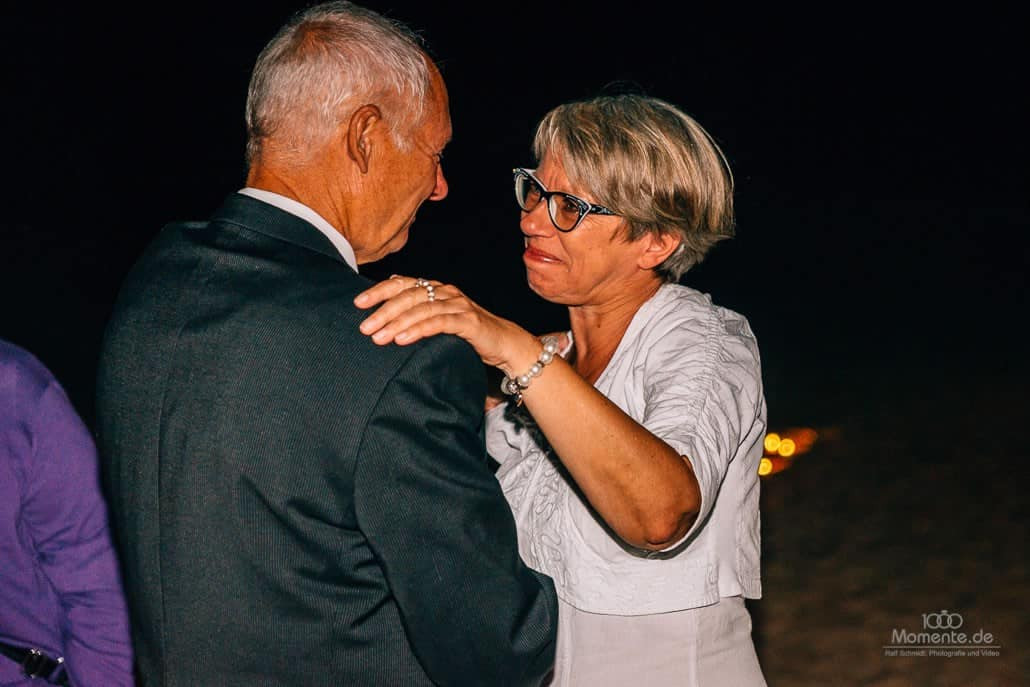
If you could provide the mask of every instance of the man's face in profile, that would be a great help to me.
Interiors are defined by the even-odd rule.
[[[376,236],[375,243],[379,246],[371,260],[377,260],[402,248],[407,241],[409,229],[421,204],[427,200],[441,200],[447,196],[448,186],[442,170],[441,155],[452,134],[446,87],[435,66],[432,70],[431,88],[422,122],[416,126],[409,136],[410,148],[406,151],[398,150],[391,140],[387,141],[386,150],[378,165],[379,175],[374,199],[370,199],[377,225],[368,227]]]

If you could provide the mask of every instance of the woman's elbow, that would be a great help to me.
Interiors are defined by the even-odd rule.
[[[636,525],[633,539],[625,537],[628,544],[645,550],[658,551],[667,549],[678,543],[690,530],[698,518],[701,508],[701,494],[699,485],[687,459],[682,457],[685,470],[676,480],[671,480],[666,489],[653,492],[642,502],[638,502],[638,508],[636,512]]]
[[[692,527],[698,516],[698,510],[694,508],[685,508],[661,517],[652,518],[646,525],[643,534],[642,548],[653,551],[663,550],[673,545],[683,538]]]
[[[670,496],[664,505],[659,505],[645,521],[643,530],[644,536],[643,548],[656,551],[665,549],[679,542],[693,526],[700,512],[701,504],[700,488],[687,459],[682,457],[688,472],[684,484],[680,485]]]

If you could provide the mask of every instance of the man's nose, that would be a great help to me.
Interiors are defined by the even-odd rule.
[[[436,179],[434,188],[429,198],[430,200],[437,201],[442,200],[447,196],[449,188],[448,183],[444,175],[441,164],[438,164],[436,171]]]

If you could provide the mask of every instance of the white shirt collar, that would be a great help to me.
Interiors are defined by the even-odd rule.
[[[310,223],[328,238],[344,260],[354,271],[358,271],[355,253],[346,238],[327,221],[311,208],[295,200],[267,190],[250,187],[245,187],[238,192],[267,203],[304,220]]]

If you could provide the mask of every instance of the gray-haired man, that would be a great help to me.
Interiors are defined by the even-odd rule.
[[[257,59],[247,106],[249,171],[246,188],[231,196],[208,222],[171,225],[149,247],[124,284],[105,338],[98,388],[99,437],[112,497],[110,506],[124,562],[138,664],[146,685],[314,685],[531,684],[540,681],[553,660],[557,604],[551,580],[527,568],[518,557],[512,516],[487,463],[479,432],[485,391],[480,363],[468,345],[445,336],[410,347],[378,347],[357,329],[364,316],[352,299],[371,284],[356,268],[401,248],[421,202],[447,196],[439,155],[451,136],[446,88],[438,71],[407,30],[351,3],[331,3],[310,9],[283,28]]]

